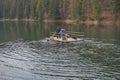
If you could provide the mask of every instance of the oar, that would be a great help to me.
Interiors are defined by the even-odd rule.
[[[53,38],[55,36],[56,32],[54,32],[54,34],[50,37]]]

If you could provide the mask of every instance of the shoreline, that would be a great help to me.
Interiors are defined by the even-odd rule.
[[[106,20],[100,21],[96,20],[92,21],[93,20],[88,20],[82,21],[78,20],[64,19],[57,20],[51,19],[46,19],[42,20],[43,22],[48,23],[60,23],[73,24],[81,24],[94,25],[102,24],[107,25],[114,25],[115,24],[120,25],[119,20],[115,22],[117,23],[114,23],[114,20]],[[31,19],[18,19],[14,18],[16,19],[0,19],[0,22],[9,21],[17,22],[18,21],[32,22],[39,22],[39,20]]]
[[[98,23],[97,19],[96,21],[86,20],[87,21],[74,20],[69,19],[59,20],[49,20],[46,19],[42,21],[48,23],[60,22],[68,24],[84,24],[93,25],[91,24],[97,25]]]
[[[27,22],[32,21],[30,22],[34,21],[32,22],[37,21],[39,20],[31,19],[0,19],[0,21],[25,21]]]

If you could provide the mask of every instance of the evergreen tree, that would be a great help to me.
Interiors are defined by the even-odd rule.
[[[120,12],[120,0],[112,0],[108,0],[111,2],[109,2],[105,0],[0,0],[0,18],[7,18],[14,19],[12,18],[25,19],[23,18],[30,19],[28,18],[32,19],[36,19],[40,20],[47,19],[66,19],[68,18],[80,20],[84,20],[84,19],[86,15],[85,13],[87,12],[86,7],[87,6],[87,9],[90,10],[91,10],[89,14],[93,14],[91,15],[90,16],[92,20],[97,20],[97,16],[99,16],[98,9],[102,12],[102,11],[106,9],[111,9],[108,7],[112,6],[111,3],[113,1],[114,3],[114,8],[110,10],[107,11],[111,12],[113,9],[116,15],[116,18],[119,18]],[[84,5],[86,4],[87,2],[87,5]],[[102,4],[104,5],[101,5]]]
[[[97,19],[98,9],[98,5],[97,7],[98,3],[97,1],[99,0],[91,0],[92,2],[92,19],[95,20]]]
[[[0,0],[0,18],[3,18],[3,2],[4,1]]]
[[[114,0],[114,10],[116,13],[120,13],[120,0]]]
[[[37,3],[36,12],[37,18],[38,20],[42,20],[43,18],[43,11],[42,6],[43,8],[42,1],[43,0],[38,0]]]
[[[120,19],[120,0],[115,0],[113,1],[114,5],[114,10],[113,8],[115,15],[115,21],[116,23],[117,19]]]
[[[10,4],[9,2],[10,6],[9,17],[10,18],[15,18],[15,11],[16,13],[15,9],[16,11],[16,7],[15,3],[16,5],[16,0],[10,0]]]

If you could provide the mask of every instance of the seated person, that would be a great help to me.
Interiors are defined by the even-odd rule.
[[[57,27],[56,34],[58,39],[60,36],[60,34],[61,28]]]
[[[60,34],[63,41],[65,38],[65,29],[62,28],[60,32]]]

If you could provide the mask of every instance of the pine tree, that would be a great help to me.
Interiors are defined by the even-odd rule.
[[[43,8],[42,4],[42,0],[38,0],[37,3],[36,12],[37,18],[38,20],[42,20],[43,18],[43,11],[42,6]]]
[[[97,7],[98,2],[97,1],[99,0],[91,0],[92,2],[92,19],[95,20],[97,19],[98,11],[98,5]]]

